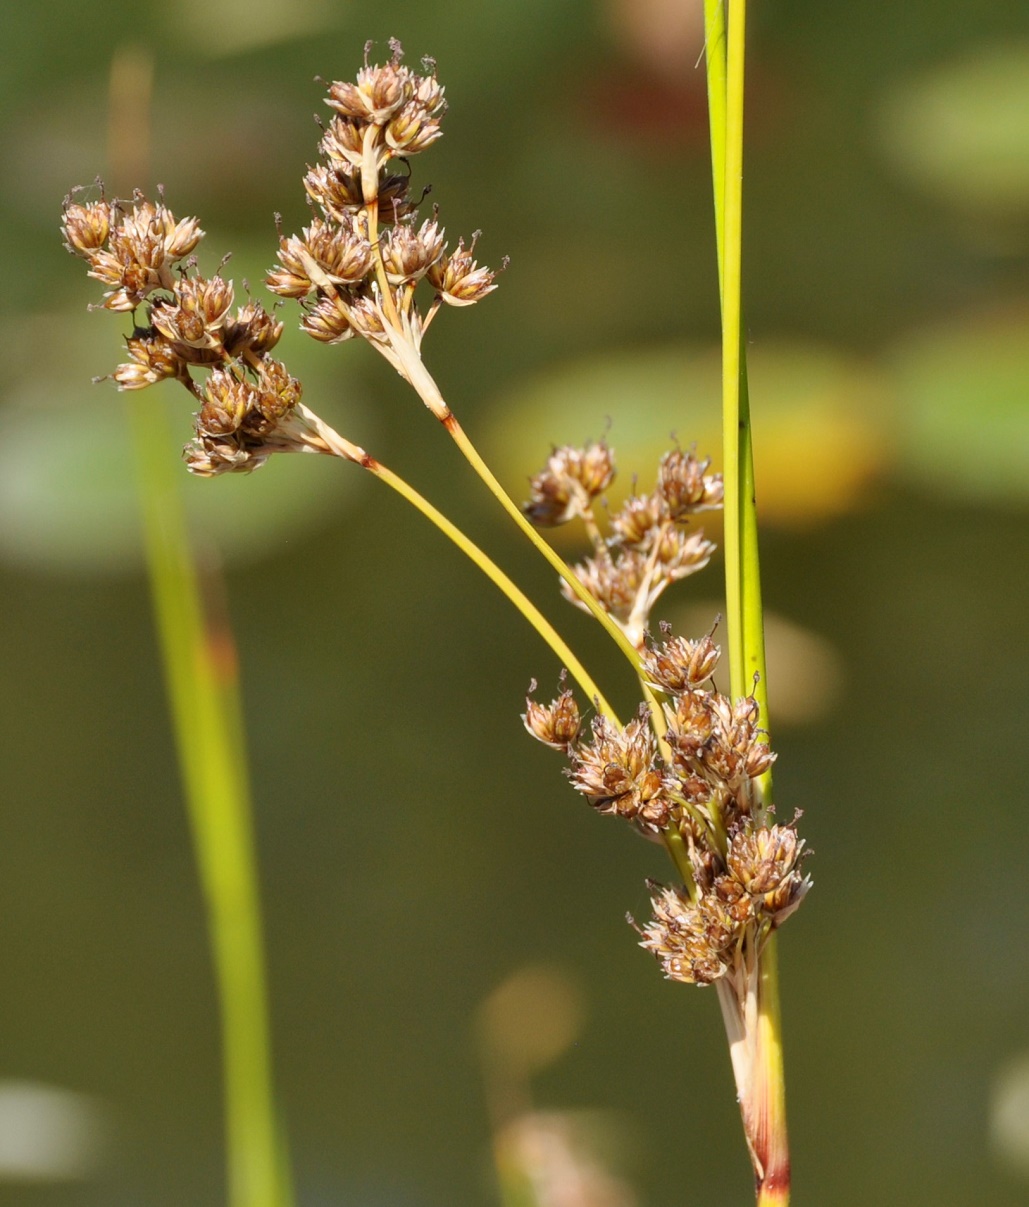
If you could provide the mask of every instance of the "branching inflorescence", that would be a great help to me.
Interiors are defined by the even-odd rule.
[[[301,402],[301,384],[271,355],[284,326],[252,299],[235,312],[232,282],[200,275],[194,253],[203,235],[196,218],[177,221],[161,199],[155,204],[138,192],[128,201],[65,199],[63,228],[68,249],[88,262],[90,274],[106,288],[102,308],[133,315],[136,324],[126,340],[129,359],[111,374],[119,389],[136,391],[164,380],[180,382],[199,405],[185,457],[190,472],[205,476],[254,470],[276,452],[319,452],[360,464],[407,498],[468,554],[533,623],[598,710],[587,728],[568,686],[547,706],[529,697],[523,720],[530,734],[567,756],[570,784],[599,813],[620,816],[645,836],[666,843],[680,880],[669,886],[651,883],[653,917],[636,931],[671,980],[718,985],[751,1152],[760,1178],[771,1097],[760,1089],[763,1059],[755,1024],[760,955],[769,935],[796,909],[811,884],[802,871],[805,850],[794,823],[776,823],[767,787],[772,760],[755,697],[726,698],[712,684],[720,653],[712,634],[690,641],[662,625],[657,640],[650,633],[652,608],[669,585],[706,567],[716,547],[690,524],[698,514],[723,506],[723,479],[692,451],[674,447],[661,459],[653,492],[633,495],[602,526],[595,509],[616,476],[613,454],[606,442],[557,449],[531,482],[530,498],[520,512],[471,445],[421,359],[422,338],[442,306],[467,307],[496,289],[493,273],[473,259],[477,235],[449,250],[437,211],[420,223],[407,172],[395,170],[439,139],[446,102],[430,59],[419,74],[404,65],[398,43],[386,65],[364,65],[355,82],[330,83],[326,102],[334,113],[320,140],[322,157],[304,177],[313,218],[300,235],[279,236],[278,262],[265,281],[271,291],[302,306],[301,330],[325,345],[365,339],[410,383],[502,504],[560,574],[565,597],[596,617],[631,661],[644,699],[636,716],[623,726],[570,649],[505,574],[408,484],[337,433]],[[536,531],[575,520],[583,523],[591,548],[584,561],[570,569]]]
[[[271,292],[303,303],[302,330],[320,342],[334,344],[360,336],[424,392],[426,375],[419,358],[422,338],[441,305],[469,306],[494,290],[493,272],[474,261],[475,238],[448,251],[437,216],[416,226],[417,203],[411,199],[408,175],[389,171],[438,139],[445,101],[430,60],[421,75],[403,65],[399,46],[393,44],[393,58],[384,66],[365,66],[355,83],[332,82],[326,103],[336,111],[320,142],[325,159],[310,169],[303,184],[317,213],[300,236],[280,237],[278,259],[266,282]],[[209,280],[200,275],[193,253],[204,235],[195,217],[177,221],[169,209],[137,192],[129,202],[65,200],[63,229],[68,250],[88,261],[90,275],[106,286],[102,307],[131,314],[146,305],[146,326],[136,326],[126,343],[130,359],[111,374],[121,390],[137,390],[170,378],[182,383],[202,405],[194,417],[195,438],[183,452],[190,472],[204,476],[256,470],[273,452],[308,451],[351,457],[355,450],[301,403],[301,384],[269,355],[284,327],[253,301],[231,316],[234,285],[217,274]],[[414,294],[424,279],[435,292],[424,310]],[[211,371],[202,386],[193,375],[196,370]],[[445,403],[432,407],[443,418]]]
[[[796,909],[810,884],[800,869],[805,847],[792,825],[770,824],[753,788],[775,759],[763,738],[754,697],[732,701],[710,686],[721,653],[710,635],[693,641],[675,635],[664,625],[660,642],[646,638],[652,605],[668,585],[705,567],[715,547],[701,533],[684,529],[695,514],[721,506],[722,479],[690,451],[675,448],[662,457],[653,493],[631,496],[609,520],[610,534],[605,540],[593,508],[616,474],[612,452],[604,441],[581,448],[555,449],[545,469],[534,477],[525,511],[540,526],[582,520],[593,546],[592,556],[576,570],[604,608],[640,650],[641,678],[660,708],[644,705],[625,727],[600,713],[585,734],[571,689],[566,688],[547,706],[529,698],[524,720],[530,734],[568,756],[570,783],[598,813],[619,815],[648,837],[678,834],[688,853],[688,873],[682,886],[654,886],[653,920],[640,929],[642,945],[658,957],[669,979],[708,984],[728,975],[743,988],[764,938]]]

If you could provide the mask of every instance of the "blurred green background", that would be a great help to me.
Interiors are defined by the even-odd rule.
[[[627,483],[635,472],[646,490],[670,433],[714,452],[717,313],[698,0],[171,0],[5,5],[0,21],[3,256],[10,273],[0,431],[0,744],[0,1203],[50,1207],[213,1205],[223,1202],[218,1043],[211,967],[142,571],[124,406],[110,384],[89,385],[118,362],[125,321],[85,310],[99,293],[60,246],[60,197],[105,171],[111,56],[154,54],[152,175],[177,214],[202,218],[201,266],[258,284],[275,251],[274,212],[291,232],[305,221],[301,176],[316,154],[319,84],[355,72],[366,40],[401,37],[411,61],[433,54],[451,103],[443,141],[411,164],[452,236],[482,228],[481,258],[511,265],[483,306],[440,315],[425,354],[453,408],[516,498],[553,443],[609,435]],[[780,943],[796,1203],[1014,1206],[1029,1201],[1029,975],[1025,792],[1029,462],[1029,17],[1024,1],[911,0],[897,7],[764,0],[751,13],[745,267],[780,813],[803,809],[816,888]],[[715,995],[663,982],[623,919],[647,911],[645,877],[666,875],[661,851],[586,810],[517,719],[531,675],[549,691],[559,668],[514,612],[424,521],[371,479],[325,458],[278,458],[252,479],[182,480],[201,533],[220,550],[242,662],[263,877],[278,1075],[302,1207],[444,1207],[495,1202],[476,1019],[487,996],[525,965],[546,964],[576,1004],[566,1043],[533,1083],[539,1108],[599,1112],[618,1144],[597,1143],[642,1206],[728,1207],[750,1201],[749,1175]],[[291,330],[280,346],[313,408],[422,488],[504,561],[569,634],[625,711],[633,686],[588,619],[559,602],[552,575],[522,543],[417,399],[365,348],[315,346]],[[720,566],[667,595],[661,613],[691,633],[706,630],[719,606]],[[176,457],[189,417],[169,387],[151,396],[175,411]]]

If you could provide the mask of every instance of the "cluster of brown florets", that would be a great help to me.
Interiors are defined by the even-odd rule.
[[[701,533],[685,534],[681,527],[697,513],[722,505],[722,479],[692,453],[677,448],[663,456],[653,493],[632,496],[609,521],[611,536],[602,537],[593,506],[614,479],[612,451],[600,441],[580,449],[557,448],[543,471],[531,479],[531,497],[524,509],[537,525],[552,525],[582,518],[595,548],[593,556],[575,569],[581,580],[639,648],[640,677],[652,699],[624,726],[600,712],[585,731],[573,693],[565,687],[548,706],[528,698],[524,722],[531,735],[568,756],[571,785],[601,814],[618,815],[647,837],[669,840],[686,852],[687,874],[682,886],[654,886],[653,919],[639,931],[643,946],[658,956],[668,978],[708,984],[734,969],[745,948],[750,954],[799,904],[810,884],[800,869],[805,847],[792,826],[771,824],[769,807],[758,807],[755,785],[775,761],[759,723],[759,705],[753,696],[733,700],[716,691],[712,679],[721,653],[711,634],[695,641],[674,635],[663,624],[661,641],[647,639],[646,628],[653,603],[668,584],[705,565],[714,549]]]
[[[758,726],[758,704],[752,696],[732,702],[709,684],[720,654],[710,635],[692,642],[666,633],[663,641],[648,644],[641,655],[644,678],[660,700],[667,731],[658,740],[646,704],[624,728],[605,715],[596,715],[585,733],[573,694],[567,687],[547,706],[529,698],[524,720],[531,735],[568,756],[571,785],[601,814],[619,815],[647,837],[659,838],[672,832],[684,841],[692,873],[689,886],[655,887],[653,920],[640,930],[643,946],[658,955],[667,976],[680,981],[711,983],[731,969],[749,931],[758,942],[797,908],[810,883],[799,870],[805,847],[792,826],[771,824],[755,808],[753,782],[770,768],[775,758]]]
[[[302,329],[322,342],[335,343],[360,335],[411,381],[418,377],[420,339],[441,305],[468,306],[494,290],[493,273],[474,261],[474,244],[461,241],[449,252],[436,216],[418,225],[407,174],[393,170],[440,138],[445,100],[429,59],[420,74],[403,65],[400,44],[391,41],[391,59],[384,65],[365,65],[354,82],[331,83],[326,103],[336,112],[320,141],[324,159],[308,171],[304,186],[317,213],[300,236],[280,237],[278,261],[265,282],[273,293],[302,302]],[[182,383],[201,405],[195,416],[195,438],[183,451],[190,471],[202,475],[251,471],[277,451],[340,452],[325,424],[300,403],[301,384],[269,355],[284,327],[253,300],[232,314],[233,284],[219,275],[202,278],[192,255],[204,234],[195,218],[178,221],[162,201],[154,204],[138,191],[129,202],[65,200],[63,228],[68,249],[89,262],[89,273],[106,287],[102,307],[132,314],[145,307],[145,326],[137,324],[126,340],[129,359],[111,375],[121,390],[136,390],[170,378]],[[414,303],[415,288],[422,279],[434,290],[425,312]]]
[[[609,517],[610,536],[603,537],[594,510],[595,502],[610,486],[616,474],[612,451],[603,440],[581,448],[563,447],[555,450],[544,469],[530,479],[531,495],[523,510],[537,526],[556,526],[577,518],[584,521],[593,545],[593,555],[574,567],[577,577],[637,647],[642,643],[651,610],[666,587],[706,566],[715,548],[702,531],[688,532],[684,528],[697,513],[721,507],[723,490],[721,475],[709,473],[710,462],[678,448],[666,453],[660,463],[657,483],[650,495],[631,495],[619,511]],[[565,583],[562,589],[569,601],[586,608]]]
[[[357,336],[366,339],[405,375],[425,331],[442,303],[466,307],[494,290],[493,273],[474,261],[475,237],[467,247],[462,239],[449,254],[437,214],[417,225],[417,203],[410,195],[408,174],[395,172],[395,165],[428,148],[439,136],[446,103],[431,60],[424,60],[422,75],[403,65],[400,44],[391,41],[392,57],[385,65],[365,65],[354,82],[333,82],[325,102],[336,112],[319,143],[324,160],[308,170],[304,186],[318,213],[299,236],[280,237],[278,265],[270,271],[266,285],[277,294],[302,301],[305,311],[301,327],[316,340],[332,344]],[[424,279],[435,293],[425,313],[414,304],[415,289]]]
[[[805,845],[792,826],[773,825],[748,832],[742,829],[729,837],[725,854],[703,860],[692,895],[684,886],[651,886],[657,891],[652,899],[653,917],[640,931],[642,946],[657,956],[668,979],[689,983],[710,984],[734,970],[749,932],[759,944],[770,931],[781,924],[799,905],[811,884],[800,870]]]
[[[97,200],[83,204],[66,198],[62,222],[68,251],[88,261],[89,275],[106,286],[102,308],[135,314],[145,307],[145,325],[137,323],[125,342],[129,358],[110,375],[121,390],[136,391],[170,378],[184,385],[200,405],[194,417],[196,438],[184,450],[189,470],[201,475],[252,470],[274,451],[308,447],[306,427],[293,414],[301,396],[301,384],[269,353],[281,337],[283,325],[252,299],[233,312],[234,284],[217,274],[209,279],[200,275],[193,253],[204,235],[196,218],[177,220],[162,200],[155,204],[138,191],[129,202]]]

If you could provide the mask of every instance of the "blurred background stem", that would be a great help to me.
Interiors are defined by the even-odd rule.
[[[147,561],[155,616],[197,864],[205,905],[220,1008],[230,1207],[287,1207],[290,1201],[284,1164],[280,1159],[273,1097],[269,1022],[256,860],[234,644],[226,624],[212,625],[205,616],[197,566],[191,552],[184,509],[175,476],[179,468],[168,452],[172,438],[162,409],[149,398],[130,399]]]
[[[220,1012],[229,1207],[291,1207],[290,1179],[278,1132],[274,1102],[269,1015],[255,845],[235,647],[227,616],[204,605],[199,566],[192,547],[179,482],[182,466],[169,454],[175,443],[161,403],[135,393],[128,398],[146,557],[153,607],[195,855],[205,908]],[[111,185],[117,190],[146,186],[148,180],[150,99],[153,71],[151,54],[131,45],[116,52],[111,65],[108,152]]]

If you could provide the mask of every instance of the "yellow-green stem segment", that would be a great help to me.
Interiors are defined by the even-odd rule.
[[[501,568],[459,528],[404,479],[383,465],[363,449],[342,437],[302,404],[300,409],[308,422],[319,434],[329,448],[342,458],[359,465],[381,480],[413,506],[457,546],[502,592],[544,640],[598,709],[616,725],[621,725],[618,717],[580,661],[550,623]],[[661,834],[667,850],[691,895],[694,890],[693,872],[684,840],[676,826],[670,826]],[[661,725],[659,734],[663,735],[666,727],[659,703],[647,684],[642,684],[653,709],[657,710]]]
[[[730,689],[733,696],[755,693],[764,727],[769,727],[752,434],[741,289],[743,105],[744,39],[732,37],[732,104],[728,87],[728,73],[725,0],[704,0],[706,57],[713,188],[720,296],[723,314],[723,450],[725,489],[725,535],[727,632],[730,657]],[[771,792],[768,774],[758,784],[763,805]],[[730,261],[726,263],[726,223],[732,223]],[[735,21],[745,27],[745,5],[736,4]],[[730,297],[726,297],[726,281],[731,280]]]
[[[287,1166],[280,1147],[273,1094],[269,1022],[256,862],[238,686],[231,657],[219,656],[217,637],[206,624],[199,582],[170,448],[173,444],[162,408],[151,397],[128,400],[135,443],[145,547],[156,622],[197,863],[206,909],[220,1009],[228,1162],[228,1196],[231,1207],[288,1207],[292,1202]]]
[[[618,717],[580,661],[546,618],[497,564],[460,529],[404,480],[370,456],[361,464],[410,503],[458,547],[502,592],[550,647],[591,701],[615,724],[621,726]]]
[[[620,726],[618,717],[591,676],[558,632],[533,603],[498,565],[456,525],[403,478],[389,469],[359,446],[344,438],[301,403],[297,409],[309,427],[317,433],[326,448],[339,457],[362,467],[390,487],[429,520],[489,578],[541,636],[586,694],[613,723]]]
[[[508,494],[485,462],[445,401],[434,379],[418,353],[408,342],[399,340],[393,343],[393,350],[400,360],[406,377],[427,407],[441,422],[473,469],[508,514],[605,630],[629,661],[635,671],[639,670],[639,654],[622,630],[604,610],[563,559],[540,535]]]
[[[608,615],[570,567],[542,537],[508,494],[485,462],[445,401],[434,379],[417,352],[408,341],[397,339],[391,346],[402,365],[405,376],[427,407],[441,422],[473,469],[508,514],[604,629],[625,656],[636,673],[640,672],[639,652],[616,622]],[[664,722],[659,702],[645,684],[644,695],[658,734],[663,732]]]

